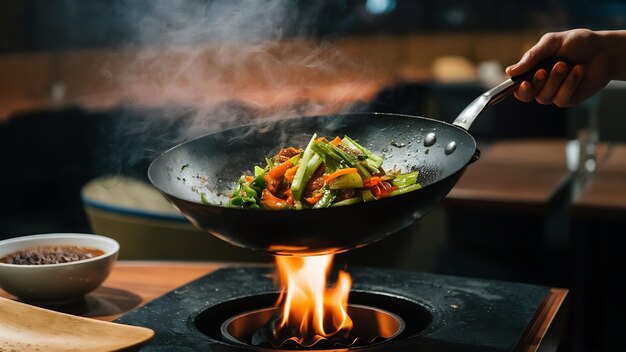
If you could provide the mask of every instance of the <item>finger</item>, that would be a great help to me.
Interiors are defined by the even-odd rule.
[[[541,38],[536,44],[523,55],[519,62],[506,68],[505,71],[509,76],[516,76],[525,73],[537,65],[542,61],[548,58],[556,55],[561,46],[562,40],[558,34],[548,33]]]
[[[529,102],[535,99],[537,92],[542,89],[546,81],[548,75],[546,70],[541,69],[537,71],[533,77],[532,83],[526,81],[522,82],[519,87],[517,92],[515,92],[515,96],[520,100],[525,102]]]
[[[523,81],[519,86],[518,90],[514,92],[514,96],[519,100],[525,102],[531,102],[535,97],[534,90],[531,83],[527,81]]]
[[[556,93],[561,86],[569,70],[567,64],[561,62],[557,62],[552,69],[546,82],[542,89],[538,91],[536,98],[537,102],[544,105],[551,104]]]
[[[557,92],[553,99],[554,104],[560,107],[567,107],[572,105],[575,103],[572,99],[574,94],[581,82],[584,75],[584,67],[581,65],[576,65],[569,73],[563,82],[560,89]]]

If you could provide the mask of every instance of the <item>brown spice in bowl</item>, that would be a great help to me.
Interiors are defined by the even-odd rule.
[[[39,265],[67,263],[92,258],[104,254],[104,251],[98,249],[92,248],[72,246],[62,246],[44,246],[34,247],[14,252],[4,257],[0,258],[0,263],[23,265]]]

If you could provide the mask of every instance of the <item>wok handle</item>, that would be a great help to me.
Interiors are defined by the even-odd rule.
[[[543,69],[550,72],[556,63],[560,62],[564,62],[571,67],[571,65],[568,61],[558,57],[554,57],[544,61],[530,70],[520,75],[512,77],[503,82],[497,86],[489,90],[478,97],[461,112],[454,121],[453,124],[462,128],[468,130],[476,118],[482,111],[485,107],[496,104],[514,93],[523,81],[531,81],[533,77],[538,70]]]

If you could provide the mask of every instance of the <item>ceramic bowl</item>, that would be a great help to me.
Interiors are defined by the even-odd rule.
[[[107,237],[90,234],[54,233],[19,237],[0,241],[0,258],[4,257],[17,251],[40,246],[57,246],[62,245],[100,249],[104,254],[91,258],[66,263],[35,265],[23,265],[0,263],[0,288],[26,302],[45,305],[67,303],[81,299],[85,295],[99,286],[107,278],[117,259],[119,248],[118,242]]]

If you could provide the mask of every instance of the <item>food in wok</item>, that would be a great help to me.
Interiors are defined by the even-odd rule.
[[[376,154],[346,135],[342,139],[338,136],[331,140],[313,135],[304,150],[291,146],[283,147],[274,157],[266,158],[264,167],[254,166],[254,174],[242,175],[229,201],[229,206],[281,210],[285,209],[324,208],[366,202],[409,192],[422,187],[417,181],[419,174],[418,169],[405,173],[393,169],[385,170],[383,166],[383,157]]]

